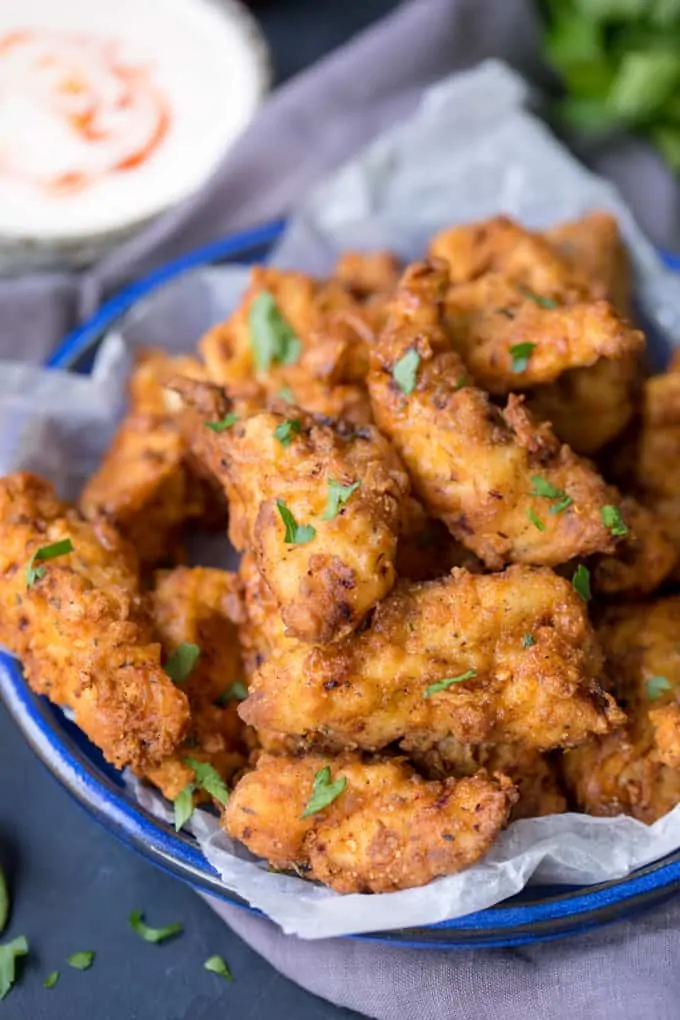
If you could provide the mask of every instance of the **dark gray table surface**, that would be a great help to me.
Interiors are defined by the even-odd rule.
[[[134,852],[122,846],[77,806],[35,758],[0,705],[0,859],[10,882],[13,906],[10,924],[2,940],[24,933],[32,949],[16,987],[0,1005],[1,1020],[213,1020],[221,1016],[240,1020],[328,1020],[356,1015],[329,1005],[292,985],[238,939],[187,886],[157,870]],[[254,6],[272,46],[278,80],[283,80],[305,67],[395,6],[395,0],[273,0]],[[150,925],[183,922],[184,935],[162,946],[144,943],[128,926],[127,917],[134,908],[143,910]],[[229,962],[235,979],[232,985],[202,968],[207,957],[218,952]],[[97,956],[91,971],[79,972],[64,965],[65,957],[78,950],[96,950]],[[53,990],[42,989],[43,977],[53,969],[61,969],[61,980]]]

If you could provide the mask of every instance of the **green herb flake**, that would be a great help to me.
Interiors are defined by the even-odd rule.
[[[54,970],[47,975],[43,982],[43,987],[46,989],[51,989],[56,986],[59,980],[60,976],[60,970]]]
[[[572,578],[572,586],[584,602],[588,602],[591,598],[590,571],[584,565],[579,564]]]
[[[174,923],[158,928],[153,928],[147,925],[143,919],[143,912],[136,910],[129,915],[129,925],[143,940],[155,944],[159,944],[183,932],[183,925],[179,923]]]
[[[527,517],[532,524],[540,531],[543,532],[546,530],[545,524],[539,519],[532,509],[527,509]]]
[[[344,776],[339,778],[335,782],[331,782],[331,771],[330,766],[325,766],[315,774],[311,796],[301,816],[302,820],[326,808],[338,798],[347,786],[347,780]]]
[[[666,692],[672,690],[673,686],[669,680],[664,676],[654,676],[646,680],[646,687],[647,695],[650,700],[656,700]]]
[[[184,763],[194,770],[195,774],[195,782],[197,786],[225,806],[229,797],[229,792],[223,780],[215,768],[208,763],[200,761],[191,757],[183,759]]]
[[[10,942],[0,946],[0,1000],[4,999],[13,986],[16,978],[16,962],[19,957],[24,956],[28,953],[28,942],[24,936],[19,936]]]
[[[94,951],[79,951],[67,957],[66,961],[68,965],[75,969],[82,971],[88,970],[92,965],[96,955]]]
[[[173,801],[174,813],[174,822],[175,830],[179,832],[192,815],[194,806],[193,801],[193,794],[196,787],[192,784],[188,784],[177,796]]]
[[[525,633],[522,639],[522,648],[527,649],[534,646],[536,643],[534,637],[529,633]]]
[[[40,548],[32,555],[25,569],[26,585],[29,588],[45,575],[45,567],[41,566],[35,566],[36,563],[56,558],[67,554],[73,551],[74,547],[70,538],[67,538]]]
[[[230,982],[233,982],[233,976],[227,963],[220,955],[213,955],[204,962],[204,969],[220,976]]]
[[[328,490],[327,504],[324,512],[322,515],[322,520],[331,520],[338,514],[340,507],[346,505],[352,495],[360,486],[360,481],[344,486],[332,478],[327,480]]]
[[[282,386],[278,391],[277,396],[283,401],[290,404],[295,404],[295,397],[291,388],[287,386]]]
[[[216,433],[219,433],[231,428],[235,424],[238,419],[237,415],[233,412],[230,412],[222,419],[216,422],[206,422],[204,423],[207,428]]]
[[[420,356],[415,349],[409,349],[395,364],[392,372],[394,380],[404,395],[409,396],[414,390],[416,386],[417,373],[420,362]]]
[[[435,694],[449,689],[452,685],[464,682],[477,676],[476,669],[471,669],[460,675],[442,679],[428,686],[424,692],[423,697],[428,698]]]
[[[456,382],[454,387],[456,391],[466,387],[468,384],[467,378],[463,375],[458,378]]]
[[[544,498],[556,501],[553,507],[548,512],[552,515],[560,513],[573,504],[573,499],[564,490],[558,489],[541,476],[537,475],[531,476],[532,488],[530,492],[530,496]]]
[[[540,307],[544,309],[555,309],[559,307],[559,303],[553,299],[536,293],[529,288],[521,284],[517,284],[517,289],[523,296],[532,301]]]
[[[187,642],[182,642],[166,662],[164,666],[165,672],[176,685],[181,685],[186,681],[193,670],[200,656],[201,652],[200,647],[195,644]]]
[[[302,428],[300,419],[289,419],[277,425],[274,431],[274,436],[284,448],[289,446],[292,442],[295,435],[300,435]]]
[[[219,695],[214,703],[219,706],[224,706],[233,700],[242,701],[248,696],[248,691],[246,686],[241,680],[235,681]]]
[[[277,499],[276,503],[280,515],[285,526],[285,535],[284,539],[287,544],[305,544],[312,540],[316,534],[316,529],[310,525],[302,525],[298,524],[294,516],[283,500]]]
[[[613,505],[605,505],[600,508],[602,522],[610,531],[613,536],[618,537],[628,535],[629,529],[623,520],[619,509]]]
[[[537,345],[530,342],[525,342],[511,346],[509,350],[512,360],[512,372],[517,374],[525,372],[528,366],[529,360]]]
[[[302,349],[301,341],[281,313],[272,294],[263,290],[255,299],[250,307],[249,316],[250,342],[257,370],[261,372],[268,372],[272,364],[287,365],[295,364],[299,359]]]

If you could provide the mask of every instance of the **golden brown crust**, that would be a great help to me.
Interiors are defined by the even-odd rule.
[[[256,769],[241,780],[227,805],[223,822],[228,834],[279,869],[293,869],[340,892],[386,892],[423,885],[437,877],[459,871],[480,859],[506,823],[515,791],[507,777],[488,777],[482,772],[471,778],[426,783],[401,759],[366,762],[349,755],[332,760],[312,754],[301,758],[264,756],[260,757]],[[346,787],[331,805],[307,818],[301,817],[311,794],[315,775],[330,764],[333,783],[345,778]]]
[[[396,255],[386,250],[362,251],[350,250],[342,253],[338,259],[333,271],[333,276],[337,279],[357,298],[364,299],[382,295],[391,291],[396,287],[400,274],[400,262]]]
[[[623,521],[630,530],[619,544],[614,554],[596,557],[592,565],[593,588],[596,594],[609,597],[639,598],[653,593],[676,570],[680,553],[667,533],[662,519],[631,496],[622,496],[618,490],[611,486],[608,505],[618,505]]]
[[[632,280],[630,261],[615,217],[604,211],[593,211],[575,220],[562,223],[545,232],[543,236],[572,270],[587,278],[600,295],[606,297],[625,318],[630,317]]]

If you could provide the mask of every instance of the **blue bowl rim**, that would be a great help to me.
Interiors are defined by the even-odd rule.
[[[53,722],[54,708],[29,690],[17,659],[0,652],[0,695],[35,753],[57,779],[108,830],[162,868],[201,890],[258,915],[259,911],[225,888],[190,836],[175,831],[129,799],[118,785],[103,775],[69,736],[58,731]],[[506,906],[502,903],[468,915],[429,926],[359,935],[356,939],[414,947],[446,949],[519,945],[550,940],[613,921],[627,913],[654,903],[680,889],[680,850],[624,878],[586,887],[568,888],[543,899]],[[105,332],[142,298],[182,274],[205,265],[228,261],[250,263],[266,256],[285,228],[285,220],[275,220],[200,247],[164,264],[123,289],[101,305],[96,314],[65,337],[44,364],[51,369],[70,370],[100,341]],[[680,256],[660,253],[669,268],[680,271]]]

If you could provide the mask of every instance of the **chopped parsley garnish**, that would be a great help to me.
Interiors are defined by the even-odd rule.
[[[558,489],[541,476],[537,475],[531,476],[532,488],[530,495],[556,501],[549,511],[551,515],[560,513],[573,503],[573,499],[564,490]]]
[[[339,778],[335,782],[331,782],[331,771],[330,766],[325,766],[315,774],[311,796],[301,816],[302,820],[326,808],[338,798],[347,786],[347,780],[344,776]]]
[[[10,942],[0,946],[0,1000],[4,999],[13,986],[16,978],[16,962],[19,957],[24,956],[28,953],[28,944],[25,936],[19,936]]]
[[[525,342],[511,346],[509,352],[512,359],[512,369],[513,373],[523,373],[527,368],[530,357],[537,345],[530,342]]]
[[[284,448],[290,445],[295,435],[300,435],[302,426],[299,419],[289,419],[277,425],[274,431],[274,436]]]
[[[179,831],[189,819],[193,812],[193,794],[196,787],[192,784],[188,784],[175,798],[173,802],[174,810],[174,820],[175,830]]]
[[[263,290],[252,303],[249,314],[250,340],[257,371],[267,372],[272,364],[289,365],[296,363],[301,355],[302,343],[289,324],[282,315],[272,294]]]
[[[540,307],[546,309],[555,309],[559,307],[559,303],[553,299],[536,293],[529,288],[521,284],[517,284],[517,289],[523,296],[537,304]]]
[[[420,357],[418,353],[415,349],[409,349],[394,365],[392,374],[397,385],[406,396],[410,395],[416,387],[416,383],[417,373],[420,362]]]
[[[241,680],[235,681],[218,696],[215,702],[216,705],[221,706],[225,705],[233,700],[243,701],[248,695],[248,691],[246,686]]]
[[[279,389],[277,396],[286,403],[295,404],[295,397],[289,386],[284,386]]]
[[[237,415],[233,412],[229,412],[224,418],[216,422],[204,422],[205,426],[214,432],[219,433],[232,427],[238,419]]]
[[[584,602],[588,602],[591,598],[590,571],[584,565],[579,564],[572,578],[572,586]]]
[[[600,508],[602,522],[610,531],[612,535],[617,537],[629,534],[629,529],[623,520],[619,509],[613,505],[605,505]]]
[[[522,639],[522,648],[527,649],[534,646],[536,642],[532,635],[530,633],[526,633]]]
[[[424,698],[428,698],[435,694],[448,689],[455,684],[463,682],[476,677],[477,673],[475,669],[471,669],[460,675],[442,679],[428,686],[423,695]]]
[[[197,786],[225,806],[229,798],[229,792],[222,778],[213,766],[208,763],[200,761],[191,757],[183,758],[184,763],[193,769],[195,773],[195,782]]]
[[[92,965],[96,955],[94,951],[79,951],[67,957],[66,961],[68,965],[75,969],[83,971],[89,969]]]
[[[182,642],[175,651],[168,659],[164,666],[165,672],[175,684],[180,685],[185,682],[193,670],[201,653],[200,646],[189,642]]]
[[[464,375],[459,377],[455,384],[455,390],[459,390],[467,386],[467,379]]]
[[[545,530],[545,525],[537,516],[532,509],[527,509],[527,516],[529,520],[539,531],[544,532]]]
[[[67,554],[73,551],[74,547],[70,538],[67,538],[39,548],[31,557],[25,569],[26,583],[27,588],[30,588],[34,583],[45,575],[45,567],[41,566],[34,566],[38,562],[53,559]]]
[[[673,685],[665,676],[653,676],[646,681],[646,685],[647,695],[650,700],[655,700],[662,696],[662,694],[672,689]]]
[[[298,524],[293,514],[286,505],[284,501],[277,499],[276,503],[280,515],[285,526],[285,542],[289,544],[305,544],[312,540],[316,534],[316,529],[310,525],[302,525]]]
[[[329,520],[334,518],[337,514],[341,506],[346,505],[352,495],[360,486],[360,481],[344,486],[333,479],[328,479],[328,495],[326,508],[322,516],[322,520]]]
[[[43,987],[46,989],[50,989],[54,987],[57,983],[60,977],[60,973],[59,970],[54,970],[47,975],[43,982]]]
[[[143,912],[136,910],[129,915],[129,925],[141,938],[150,943],[158,944],[183,932],[183,925],[179,923],[174,923],[158,928],[153,928],[147,925],[143,919]]]
[[[220,955],[213,955],[204,962],[204,969],[218,975],[231,982],[233,981],[233,976],[226,961]]]

